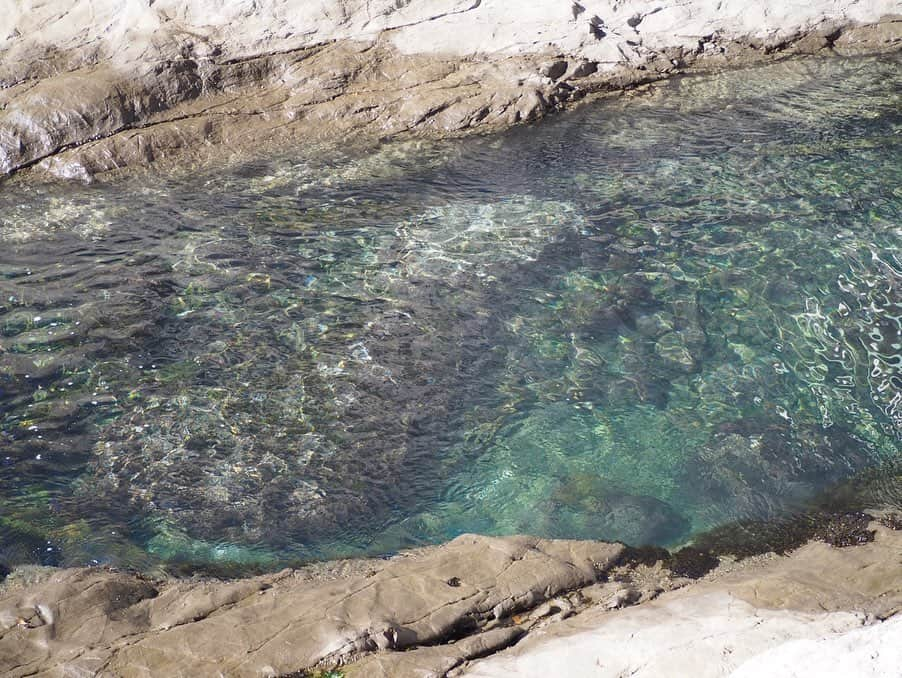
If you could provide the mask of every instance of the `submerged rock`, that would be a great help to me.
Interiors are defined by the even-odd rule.
[[[655,345],[655,352],[663,361],[667,368],[675,369],[682,372],[691,373],[697,370],[697,361],[688,348],[686,339],[682,332],[669,332],[658,339]]]
[[[639,333],[650,338],[658,338],[670,332],[674,329],[674,318],[670,313],[664,312],[656,312],[637,317],[636,322],[636,328]]]
[[[76,503],[80,512],[127,515],[158,556],[177,561],[217,552],[216,542],[262,549],[262,556],[274,548],[309,556],[341,535],[349,541],[332,546],[338,552],[353,547],[357,535],[372,535],[402,506],[408,515],[429,499],[462,460],[439,455],[460,424],[472,401],[489,399],[480,390],[487,376],[501,367],[500,333],[505,316],[486,312],[504,287],[499,279],[509,269],[528,271],[547,248],[573,237],[580,218],[567,204],[525,198],[491,204],[462,202],[417,213],[364,248],[357,239],[320,235],[321,241],[301,258],[290,249],[306,239],[303,231],[273,236],[288,247],[251,249],[241,237],[186,242],[183,261],[173,263],[174,309],[159,325],[153,352],[166,357],[133,391],[134,400],[100,430],[90,473],[78,480]]]
[[[584,518],[585,528],[600,538],[615,539],[632,546],[675,543],[687,533],[689,524],[687,520],[666,503],[654,497],[631,494],[618,489],[610,482],[598,476],[583,475],[569,478],[559,483],[552,496],[553,500],[573,511],[578,511]]]
[[[592,529],[601,533],[608,531],[626,543],[633,545],[672,543],[685,536],[689,529],[688,521],[667,504],[652,497],[623,494],[608,494],[595,510],[590,512],[588,520],[593,523],[600,523]]]
[[[835,485],[844,479],[866,469],[875,462],[861,444],[842,432],[811,429],[790,438],[785,428],[778,425],[762,427],[758,434],[747,435],[725,431],[714,436],[710,443],[699,449],[697,461],[690,465],[695,491],[709,497],[723,512],[718,520],[760,519],[774,518],[801,507],[814,498],[819,488]],[[755,425],[744,421],[740,427],[745,430]]]

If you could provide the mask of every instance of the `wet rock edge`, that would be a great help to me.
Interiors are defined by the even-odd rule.
[[[259,154],[293,143],[346,141],[350,136],[359,143],[416,137],[445,138],[497,131],[530,122],[599,96],[636,93],[668,77],[744,67],[793,57],[890,53],[902,47],[902,19],[889,15],[866,25],[825,20],[787,37],[705,35],[694,50],[683,46],[650,50],[612,66],[592,61],[579,54],[554,53],[496,54],[465,58],[428,54],[401,54],[384,40],[340,40],[284,52],[218,60],[215,52],[201,59],[163,60],[137,78],[101,61],[25,83],[11,82],[0,88],[0,178],[30,169],[52,177],[88,181],[99,175],[154,164],[175,166]],[[295,79],[313,83],[316,91],[287,84],[280,75],[288,69]]]

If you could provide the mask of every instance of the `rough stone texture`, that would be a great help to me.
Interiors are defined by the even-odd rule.
[[[530,636],[514,648],[467,667],[464,674],[481,677],[570,675],[589,676],[692,676],[696,678],[727,675],[834,676],[888,676],[902,664],[902,618],[881,622],[902,610],[902,533],[880,527],[875,542],[860,547],[836,548],[820,542],[811,543],[786,556],[724,574],[716,572],[709,580],[662,595],[649,603],[611,613],[600,606]]]
[[[107,675],[116,676],[221,675],[236,676],[279,675],[323,663],[339,663],[377,649],[400,649],[469,636],[455,646],[459,660],[482,655],[516,640],[521,631],[490,628],[519,611],[529,609],[562,592],[590,585],[613,566],[623,551],[621,545],[514,537],[501,539],[464,535],[441,547],[383,562],[367,560],[372,572],[326,581],[296,571],[227,583],[181,581],[157,584],[133,576],[99,569],[59,570],[43,581],[22,586],[9,585],[0,594],[0,674],[7,676]]]
[[[0,674],[7,676],[274,676],[339,665],[347,677],[475,675],[682,676],[762,675],[883,676],[900,665],[902,606],[902,533],[874,522],[875,541],[842,549],[813,541],[788,556],[766,556],[726,563],[695,584],[676,577],[658,565],[632,564],[621,545],[522,537],[494,538],[465,535],[443,546],[416,551],[388,560],[344,561],[238,581],[154,581],[102,569],[25,569],[14,572],[0,590]]]
[[[696,0],[672,1],[537,0],[515,8],[500,0],[316,0],[300,3],[283,0],[155,0],[33,0],[0,0],[0,176],[36,164],[56,175],[87,179],[97,172],[173,157],[182,162],[204,159],[215,149],[234,153],[318,137],[460,134],[475,129],[495,129],[537,118],[587,94],[650,82],[687,69],[714,68],[773,59],[785,54],[895,50],[902,41],[899,5],[892,0],[813,0],[803,3]]]

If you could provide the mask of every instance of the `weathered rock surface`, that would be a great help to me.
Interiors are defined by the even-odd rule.
[[[346,561],[231,582],[181,580],[161,583],[102,569],[16,571],[0,590],[0,674],[12,676],[98,675],[103,676],[273,676],[342,664],[346,676],[537,675],[727,675],[755,675],[756,668],[770,667],[766,675],[789,675],[815,658],[824,675],[889,675],[899,663],[902,599],[902,533],[874,523],[876,540],[847,549],[812,542],[787,557],[772,556],[724,565],[693,585],[661,567],[635,564],[621,545],[521,537],[495,538],[464,535],[446,545],[385,560]]]
[[[472,666],[464,675],[485,677],[506,676],[546,676],[561,673],[584,676],[736,676],[891,675],[902,659],[902,627],[899,619],[868,625],[864,615],[847,612],[813,614],[795,611],[759,609],[724,592],[705,594],[693,591],[692,595],[670,598],[612,615],[610,621],[599,623],[574,636],[518,647],[511,656],[501,655]],[[857,663],[844,656],[850,645],[861,652],[860,643],[869,649],[873,659],[857,656]],[[811,660],[816,655],[819,671],[812,671]],[[593,623],[588,618],[579,620],[581,624]]]
[[[809,543],[789,556],[732,572],[662,595],[652,602],[613,613],[597,607],[527,638],[515,648],[468,667],[467,676],[543,676],[559,674],[587,676],[721,676],[725,675],[836,676],[891,676],[902,664],[902,619],[892,616],[902,610],[902,534],[880,527],[875,542],[861,547],[839,549],[820,542]]]
[[[353,133],[373,138],[407,134],[450,135],[477,129],[495,129],[537,118],[587,94],[650,82],[684,70],[757,62],[795,53],[897,50],[902,34],[898,3],[888,0],[815,0],[802,4],[699,0],[687,2],[629,0],[622,2],[544,0],[513,9],[501,0],[319,0],[297,4],[282,0],[170,1],[1,0],[0,9],[0,175],[38,164],[58,176],[87,178],[98,172],[174,156],[182,162],[205,158],[210,152],[240,153],[272,144],[326,137],[338,139]]]
[[[41,582],[21,587],[10,584],[0,595],[0,674],[7,676],[44,675],[113,675],[117,676],[214,675],[243,676],[279,675],[321,663],[338,663],[377,649],[398,650],[473,635],[456,648],[464,656],[475,656],[515,641],[520,631],[490,627],[557,594],[592,584],[613,566],[624,549],[619,545],[515,537],[502,539],[465,535],[437,549],[388,561],[365,561],[349,565],[358,572],[368,565],[370,572],[323,582],[322,573],[313,581],[305,571],[288,572],[230,583],[184,581],[160,585],[133,576],[99,569],[59,570]]]

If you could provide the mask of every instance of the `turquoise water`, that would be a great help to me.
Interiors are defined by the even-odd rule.
[[[6,182],[0,199],[0,561],[66,564],[100,562],[137,567],[275,567],[300,560],[380,553],[447,539],[465,531],[617,540],[677,547],[705,530],[743,520],[773,520],[804,511],[857,481],[854,503],[902,508],[900,306],[902,195],[902,72],[899,57],[795,61],[753,70],[666,83],[650,95],[602,102],[505,135],[442,143],[408,141],[367,150],[304,149],[243,165],[119,179],[87,186]]]

